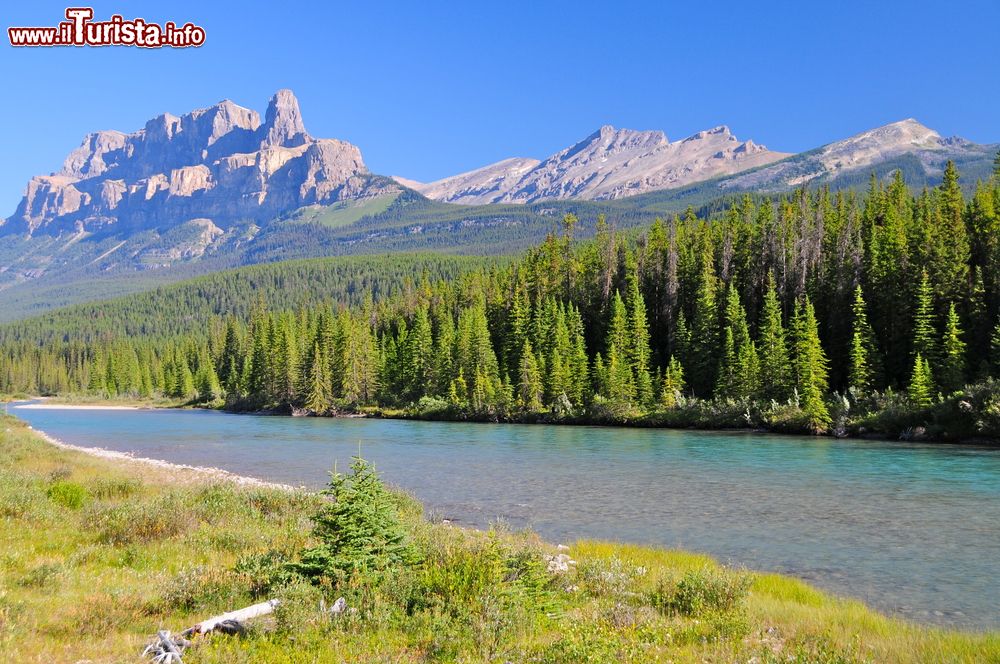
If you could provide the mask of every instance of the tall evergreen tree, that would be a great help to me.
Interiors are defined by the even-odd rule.
[[[759,330],[759,345],[761,385],[761,393],[764,398],[783,400],[790,396],[791,384],[789,357],[780,307],[773,277],[770,275],[764,299]]]
[[[908,392],[911,403],[918,407],[928,407],[933,401],[934,382],[930,365],[919,353],[914,360],[914,365]]]
[[[689,355],[685,360],[688,369],[690,385],[696,394],[707,397],[711,394],[714,386],[718,361],[720,327],[717,300],[717,280],[710,251],[707,249],[703,252],[701,273],[695,298]]]
[[[939,376],[939,381],[942,388],[949,392],[959,389],[963,386],[965,378],[965,344],[962,340],[962,332],[958,315],[954,303],[951,303],[945,321],[945,326],[941,343],[941,358]]]
[[[933,296],[928,275],[924,270],[916,292],[916,299],[912,327],[912,352],[914,356],[919,355],[930,363],[936,362],[937,354],[937,336],[934,323]]]
[[[683,393],[685,388],[684,371],[680,362],[672,355],[664,373],[663,381],[661,391],[661,406],[668,410],[676,407],[678,399]]]
[[[861,287],[855,289],[854,300],[852,306],[852,335],[849,356],[848,387],[860,393],[868,392],[874,388],[878,361],[873,330],[868,322],[867,309]]]
[[[792,323],[792,334],[794,353],[793,363],[795,379],[795,386],[800,398],[800,406],[806,418],[808,427],[815,432],[825,431],[832,422],[824,400],[827,387],[828,372],[826,356],[819,339],[818,327],[813,306],[808,297],[797,308]]]
[[[628,316],[628,326],[630,341],[628,354],[632,367],[636,389],[636,397],[639,404],[645,406],[651,404],[653,397],[653,389],[649,366],[651,351],[649,329],[645,301],[639,289],[639,280],[636,268],[633,263],[628,271],[627,284]]]
[[[316,414],[323,414],[330,410],[332,402],[331,387],[331,380],[328,374],[328,362],[324,355],[320,342],[318,340],[314,344],[306,374],[307,380],[304,405],[306,409]]]
[[[540,411],[542,407],[542,379],[534,353],[529,341],[525,340],[524,345],[520,354],[521,360],[519,375],[519,401],[522,408],[530,412]]]

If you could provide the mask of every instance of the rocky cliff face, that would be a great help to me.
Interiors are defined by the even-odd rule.
[[[989,159],[996,147],[977,144],[957,137],[946,138],[913,119],[907,119],[864,132],[755,171],[728,178],[720,184],[721,189],[738,190],[784,190],[804,185],[831,182],[841,176],[857,173],[866,174],[876,168],[904,156],[915,160],[926,175],[939,175],[948,160],[960,161]]]
[[[772,163],[790,155],[772,151],[751,141],[740,142],[725,125],[701,132],[682,140],[671,143],[661,131],[637,131],[604,126],[584,140],[541,161],[529,159],[508,159],[480,169],[427,184],[404,181],[430,198],[448,202],[474,204],[511,202],[518,203],[575,198],[593,200],[610,200],[680,186]]]
[[[227,101],[177,117],[168,113],[147,122],[144,128],[128,135],[114,130],[89,134],[78,148],[71,152],[58,172],[32,178],[14,215],[0,226],[0,232],[57,235],[64,232],[92,231],[112,224],[131,230],[178,225],[192,219],[208,220],[222,228],[240,220],[266,221],[296,207],[381,195],[399,189],[395,184],[370,176],[357,146],[340,140],[312,138],[306,131],[297,100],[290,90],[279,90],[270,101],[262,123],[259,113]]]

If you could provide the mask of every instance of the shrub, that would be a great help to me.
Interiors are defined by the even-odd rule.
[[[301,578],[290,569],[290,557],[282,551],[270,550],[265,552],[253,553],[242,556],[235,565],[234,571],[244,577],[247,588],[255,598],[259,598],[276,589],[291,584]]]
[[[422,417],[432,418],[436,416],[443,416],[453,412],[453,405],[447,400],[431,396],[424,396],[419,399],[414,408],[415,414]]]
[[[499,544],[492,536],[484,546],[472,546],[462,541],[456,546],[448,546],[432,554],[423,572],[421,597],[425,605],[437,605],[441,608],[456,613],[471,605],[488,591],[501,585],[506,575],[506,564]]]
[[[173,577],[166,585],[162,595],[156,603],[156,607],[164,611],[181,610],[188,611],[206,609],[231,609],[240,604],[247,591],[244,577],[229,571],[203,567],[191,567],[183,570]]]
[[[0,518],[5,517],[19,519],[41,516],[51,507],[51,503],[47,500],[44,492],[36,486],[24,481],[19,477],[3,473],[0,477]]]
[[[116,592],[112,593],[101,593],[88,596],[78,603],[68,608],[68,620],[59,621],[59,625],[65,628],[67,635],[78,636],[104,637],[121,629],[125,625],[133,623],[142,610],[142,599],[136,595]]]
[[[102,477],[97,479],[89,485],[89,493],[96,498],[102,500],[126,498],[136,493],[140,489],[141,484],[138,480],[127,478]]]
[[[634,594],[633,590],[638,579],[646,573],[645,568],[632,566],[618,557],[613,557],[606,559],[590,560],[580,565],[578,569],[580,585],[592,595],[620,598]]]
[[[50,485],[46,492],[49,499],[58,504],[71,509],[80,509],[86,502],[88,495],[87,489],[79,484],[72,482],[61,480]]]
[[[65,572],[65,568],[62,564],[54,562],[46,562],[38,565],[31,569],[25,576],[20,579],[19,584],[25,587],[34,587],[38,588],[47,586],[51,584],[56,580]]]
[[[52,482],[56,482],[68,479],[72,474],[72,469],[64,464],[56,467],[48,473],[48,479]]]
[[[104,505],[99,506],[88,514],[85,520],[87,527],[97,531],[101,543],[118,545],[159,540],[175,536],[187,530],[193,522],[175,496],[168,495],[149,503],[130,503],[112,506]]]
[[[675,584],[665,581],[660,583],[652,598],[652,604],[658,608],[690,617],[700,617],[706,615],[730,612],[741,608],[749,590],[750,578],[730,570],[705,567],[701,569],[689,571]]]
[[[283,634],[291,634],[300,633],[308,627],[318,624],[326,618],[319,609],[323,594],[318,588],[306,582],[300,582],[286,587],[278,598],[280,603],[275,607],[274,613],[277,631]]]
[[[399,519],[396,500],[380,480],[373,466],[358,456],[353,462],[350,475],[336,473],[332,477],[329,487],[321,493],[332,497],[332,502],[321,509],[313,518],[314,526],[313,535],[318,541],[317,545],[306,549],[294,569],[303,575],[318,580],[326,579],[335,584],[341,583],[360,573],[376,577],[390,568],[414,564],[419,557]]]

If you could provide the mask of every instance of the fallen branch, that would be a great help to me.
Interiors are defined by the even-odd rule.
[[[182,664],[182,660],[181,656],[183,651],[190,643],[182,638],[173,638],[168,630],[160,630],[157,635],[157,640],[146,647],[142,654],[143,657],[150,656],[155,664]]]
[[[203,621],[184,631],[182,635],[205,634],[213,631],[223,623],[240,623],[254,618],[272,613],[279,602],[276,598],[238,610],[225,613]]]
[[[228,612],[200,622],[186,630],[179,636],[173,638],[168,630],[159,630],[156,639],[145,648],[142,657],[151,657],[154,664],[182,664],[182,654],[191,643],[183,637],[218,631],[227,634],[238,634],[243,632],[243,622],[254,618],[272,613],[279,602],[276,598],[235,611]]]

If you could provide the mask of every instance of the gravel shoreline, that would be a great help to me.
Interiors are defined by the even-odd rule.
[[[79,446],[64,442],[44,432],[27,425],[28,429],[50,444],[59,448],[83,453],[95,457],[114,461],[135,463],[158,470],[165,470],[180,474],[178,480],[192,480],[227,481],[242,486],[278,489],[288,491],[307,491],[306,487],[296,487],[286,484],[271,482],[233,473],[219,468],[179,464],[151,458],[135,456],[131,454],[103,448]]]

